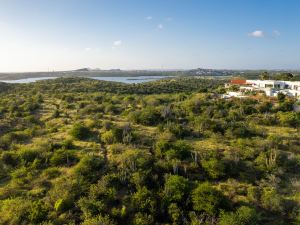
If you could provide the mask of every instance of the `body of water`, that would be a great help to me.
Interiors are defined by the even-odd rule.
[[[90,77],[90,78],[98,80],[109,81],[119,82],[131,84],[134,83],[141,83],[151,81],[160,80],[158,79],[169,78],[166,76],[140,76],[136,77]],[[36,78],[28,78],[16,80],[0,80],[0,82],[11,83],[30,83],[42,80],[52,79],[56,79],[58,77],[38,77]]]
[[[15,80],[0,80],[0,82],[9,83],[30,83],[42,80],[55,79],[58,77],[38,77],[36,78],[27,78]]]
[[[112,81],[126,83],[130,84],[135,83],[141,83],[151,81],[160,80],[158,79],[169,78],[165,76],[140,76],[138,77],[91,77],[92,79],[108,81]]]

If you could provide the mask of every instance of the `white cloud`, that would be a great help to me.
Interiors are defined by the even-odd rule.
[[[262,30],[256,30],[248,34],[249,36],[257,38],[262,38],[266,35],[265,34]]]
[[[93,50],[89,47],[87,47],[83,50],[88,51]]]
[[[123,45],[122,44],[122,40],[117,40],[113,42],[113,46],[116,47]]]
[[[148,16],[147,15],[146,20],[152,20],[154,18],[152,16]]]
[[[161,30],[164,28],[163,24],[158,24],[157,28]]]
[[[273,31],[273,36],[275,36],[276,37],[281,35],[280,31],[276,30]]]

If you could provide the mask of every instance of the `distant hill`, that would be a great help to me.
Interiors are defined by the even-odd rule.
[[[92,70],[88,68],[82,68],[80,69],[74,70],[74,72],[88,72]]]
[[[189,75],[198,76],[229,76],[235,74],[240,73],[239,71],[231,70],[224,70],[210,69],[196,68],[198,69],[194,69],[187,71],[188,76]]]

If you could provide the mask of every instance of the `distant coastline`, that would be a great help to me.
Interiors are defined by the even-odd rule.
[[[188,76],[213,77],[234,77],[257,78],[264,70],[233,70],[211,69],[202,69],[202,68],[187,70],[129,70],[121,70],[117,69],[109,70],[102,70],[96,69],[94,70],[85,68],[83,69],[68,71],[39,72],[8,73],[0,73],[0,80],[16,80],[34,78],[43,78],[47,77],[51,78],[53,77],[57,78],[62,77],[83,77],[87,78],[92,77],[133,77],[129,79],[135,79],[138,77],[149,77],[150,80],[152,76],[153,77],[160,77],[165,76],[165,77]],[[274,74],[284,72],[291,72],[296,76],[300,76],[300,71],[292,70],[268,70],[269,74]]]

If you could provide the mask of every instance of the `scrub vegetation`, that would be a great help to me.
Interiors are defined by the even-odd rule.
[[[279,98],[268,98],[263,95],[240,99],[221,99],[220,94],[224,93],[224,80],[216,79],[176,78],[140,84],[128,84],[105,82],[82,78],[61,78],[28,84],[0,84],[0,224],[16,225],[21,224],[38,224],[49,225],[72,224],[93,225],[126,224],[144,225],[157,224],[190,224],[251,225],[300,224],[300,114],[293,111],[294,99],[283,96]]]

